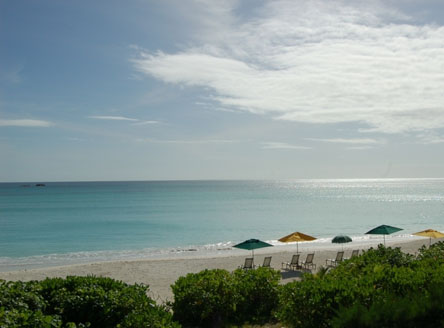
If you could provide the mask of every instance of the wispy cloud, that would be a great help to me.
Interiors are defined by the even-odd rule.
[[[121,116],[89,116],[88,118],[103,120],[123,121],[131,121],[135,122],[139,121],[138,119],[125,117]]]
[[[348,147],[345,149],[350,150],[367,150],[375,148],[372,146],[354,146],[352,147]]]
[[[31,119],[22,119],[8,120],[0,119],[0,126],[4,126],[27,127],[49,127],[53,125],[53,123],[48,121]]]
[[[176,53],[141,51],[139,57],[132,62],[137,71],[168,83],[202,87],[210,91],[215,105],[239,111],[270,115],[276,119],[319,124],[349,122],[356,122],[364,132],[397,133],[428,130],[444,127],[444,76],[441,72],[444,65],[444,26],[426,24],[405,15],[399,9],[386,6],[381,2],[349,1],[284,1],[264,1],[265,5],[246,19],[236,15],[236,2],[230,2],[228,6],[214,6],[209,2],[198,2],[210,12],[221,13],[228,19],[226,26],[209,21],[204,15],[194,17],[207,27],[203,37],[193,40],[192,45]]]
[[[424,144],[439,144],[444,143],[444,136],[432,133],[429,133],[425,134],[420,134],[417,136],[419,139],[419,143]]]
[[[305,138],[305,140],[315,141],[320,142],[332,143],[349,144],[384,144],[386,140],[382,140],[367,138],[352,138],[348,139],[342,138],[333,138],[329,139],[321,138]]]
[[[87,118],[103,120],[120,121],[126,121],[133,122],[133,125],[142,125],[157,124],[161,123],[159,121],[151,120],[142,120],[134,118],[125,117],[121,116],[90,116]]]
[[[150,120],[146,121],[140,121],[132,124],[135,125],[144,125],[157,124],[161,123],[159,121]]]
[[[138,139],[135,141],[142,142],[154,143],[165,144],[226,144],[238,142],[239,141],[234,140],[222,139],[203,139],[189,140],[183,139],[185,140],[177,139],[163,139],[165,140],[157,139],[145,138],[143,139]]]
[[[261,148],[266,149],[287,149],[300,150],[304,150],[311,149],[311,147],[302,146],[279,142],[264,142],[262,143],[263,147]]]

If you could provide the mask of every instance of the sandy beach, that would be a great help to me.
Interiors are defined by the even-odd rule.
[[[104,262],[26,270],[6,272],[0,272],[0,279],[9,280],[20,280],[24,281],[45,279],[47,277],[64,277],[72,275],[86,276],[91,275],[109,277],[129,283],[142,283],[150,286],[150,296],[160,303],[165,301],[172,300],[173,296],[170,287],[179,277],[191,273],[195,273],[207,269],[220,269],[233,270],[242,264],[248,253],[244,255],[209,257],[202,258],[196,257],[191,257],[175,259],[157,259],[125,261]],[[275,251],[271,252],[268,248],[255,251],[255,264],[261,264],[265,256],[272,256],[271,266],[276,269],[281,269],[281,263],[289,261],[296,250]],[[423,245],[428,245],[429,239],[398,241],[392,243],[388,242],[386,246],[399,247],[405,252],[414,253]],[[318,268],[325,265],[326,259],[334,258],[341,245],[334,249],[316,249],[314,260]],[[282,269],[282,283],[286,283],[299,278],[302,272],[289,272]],[[378,244],[362,247],[352,246],[344,248],[344,257],[349,257],[353,248],[365,249]],[[308,250],[303,248],[300,259],[304,260]]]

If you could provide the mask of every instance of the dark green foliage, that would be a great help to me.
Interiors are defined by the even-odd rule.
[[[333,319],[337,314],[341,314],[340,323],[336,326],[359,327],[365,321],[367,308],[369,312],[368,319],[379,316],[384,318],[385,311],[403,318],[410,317],[405,314],[410,311],[415,318],[435,310],[433,306],[428,307],[422,315],[421,304],[427,301],[431,286],[444,285],[444,245],[437,244],[433,249],[421,249],[418,257],[402,253],[399,248],[387,248],[381,245],[376,249],[370,249],[360,256],[344,262],[327,274],[316,276],[305,276],[301,282],[294,282],[283,287],[280,296],[279,308],[277,314],[278,319],[294,327],[330,327]],[[387,306],[391,301],[399,305],[399,312]],[[413,295],[426,295],[417,301],[410,301]],[[393,327],[381,321],[380,327]],[[362,318],[360,322],[352,321],[357,318]],[[346,321],[346,316],[351,321]]]
[[[233,277],[228,271],[217,269],[215,270],[205,270],[195,274],[191,273],[179,278],[171,287],[174,295],[174,302],[172,306],[175,320],[179,321],[183,326],[198,327],[210,327],[222,325],[234,316],[235,311],[236,297],[234,290],[234,281]]]
[[[175,319],[185,326],[192,327],[209,327],[222,326],[230,324],[258,323],[272,320],[272,312],[275,308],[278,301],[278,285],[281,274],[277,271],[266,268],[260,268],[256,270],[237,270],[231,274],[225,270],[206,270],[196,274],[189,274],[178,279],[172,287],[174,297],[173,310]]]
[[[35,281],[29,282],[1,282],[0,287],[0,327],[120,327],[179,327],[172,320],[171,314],[163,308],[156,305],[154,301],[146,295],[148,287],[141,285],[130,285],[108,278],[100,278],[92,277],[69,277],[65,279],[57,278],[47,279],[40,282]]]
[[[368,309],[360,303],[355,304],[349,308],[340,310],[337,317],[333,319],[332,326],[338,328],[349,328],[360,327],[364,328],[396,327],[403,328],[426,327],[440,327],[444,326],[444,285],[432,285],[428,290],[421,293],[412,293],[403,297],[391,294],[380,300],[372,304]]]
[[[61,319],[57,316],[46,315],[42,312],[46,309],[46,303],[43,297],[39,294],[40,286],[37,282],[10,282],[0,281],[0,327],[61,327]]]
[[[429,247],[423,246],[419,251],[418,259],[429,265],[436,266],[440,266],[438,265],[444,264],[444,242],[439,242],[434,244]]]
[[[251,323],[260,323],[271,322],[272,314],[278,303],[278,293],[279,281],[281,277],[280,272],[266,268],[259,268],[255,270],[237,270],[233,273],[235,282],[235,290],[237,295],[236,316],[236,321],[240,323],[248,322]]]
[[[36,310],[22,309],[21,310],[13,308],[11,309],[7,309],[3,307],[0,307],[0,327],[10,327],[19,328],[23,327],[30,328],[45,328],[62,327],[62,322],[59,317],[55,316],[44,315],[40,310]]]

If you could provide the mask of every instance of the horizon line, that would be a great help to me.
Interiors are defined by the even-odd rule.
[[[374,181],[383,180],[387,181],[406,180],[444,180],[444,177],[404,177],[402,178],[278,178],[280,179],[266,178],[259,179],[257,178],[251,178],[237,179],[233,178],[221,179],[152,179],[134,180],[130,179],[128,180],[124,179],[120,180],[58,180],[48,181],[44,180],[26,181],[28,180],[20,181],[1,181],[0,184],[27,184],[50,183],[85,183],[104,182],[102,183],[111,182],[109,183],[116,182],[214,182],[221,181],[219,182],[238,181],[308,181]]]

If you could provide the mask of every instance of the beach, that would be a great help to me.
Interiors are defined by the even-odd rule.
[[[17,281],[41,280],[50,277],[82,276],[91,275],[108,277],[132,284],[137,283],[142,283],[150,286],[150,296],[159,303],[173,300],[173,295],[170,286],[180,277],[190,273],[196,273],[206,269],[225,269],[231,271],[243,264],[245,258],[252,254],[246,251],[241,255],[221,255],[209,257],[189,256],[181,258],[112,261],[84,264],[5,272],[0,272],[0,279]],[[265,256],[272,256],[271,268],[280,269],[282,262],[289,262],[296,249],[286,248],[282,250],[277,247],[260,249],[255,251],[255,265],[261,264]],[[400,247],[404,252],[415,254],[422,245],[429,245],[429,240],[425,238],[411,239],[387,241],[387,247]],[[333,246],[314,248],[314,262],[318,268],[325,265],[326,259],[335,258],[337,252],[341,250],[342,246],[338,244]],[[349,257],[353,249],[366,249],[377,246],[377,243],[368,244],[344,244],[344,257]],[[301,272],[289,272],[283,269],[281,283],[286,283],[300,278]],[[300,260],[305,260],[306,255],[310,252],[310,243],[299,243]],[[441,241],[437,239],[432,242]]]

